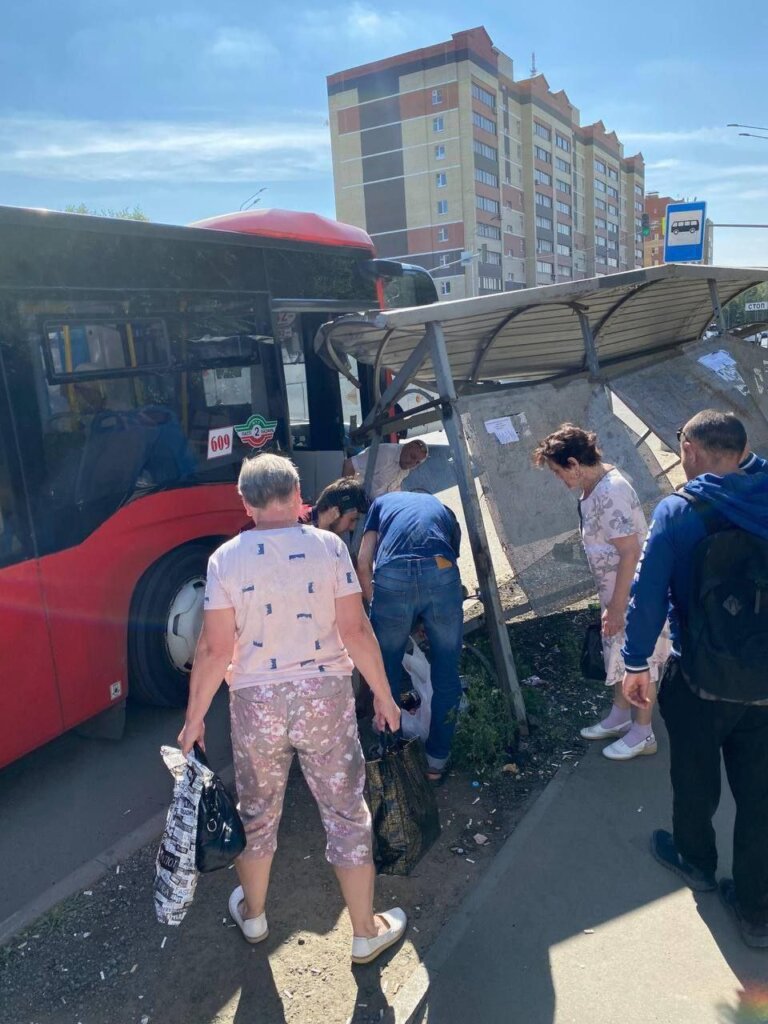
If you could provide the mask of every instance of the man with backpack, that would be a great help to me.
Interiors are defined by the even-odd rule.
[[[768,947],[768,475],[765,461],[753,456],[741,463],[747,444],[745,426],[733,415],[707,409],[695,415],[679,432],[682,465],[689,483],[657,505],[632,588],[626,627],[624,694],[637,707],[647,706],[651,684],[646,662],[669,611],[673,651],[661,679],[658,703],[669,734],[673,807],[673,832],[654,831],[651,846],[654,857],[698,892],[719,889],[722,900],[735,915],[743,939],[749,946]],[[717,853],[712,818],[719,803],[721,750],[737,810],[733,841],[733,879],[716,880]]]

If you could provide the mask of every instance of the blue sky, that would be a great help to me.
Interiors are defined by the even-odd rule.
[[[388,8],[371,2],[200,0],[71,0],[66,4],[6,0],[0,44],[0,204],[59,208],[81,201],[94,208],[141,207],[152,220],[178,224],[236,209],[261,187],[263,205],[334,213],[325,74],[449,38],[453,32],[483,24],[496,45],[515,60],[515,78],[527,76],[532,52],[553,89],[564,88],[586,123],[601,118],[624,142],[627,155],[641,149],[647,161],[647,189],[706,199],[714,222],[768,222],[768,141],[740,137],[726,122],[768,125],[768,88],[765,65],[768,5],[760,0],[648,0],[641,4],[554,0],[549,4],[445,0],[423,4],[393,0]],[[715,262],[740,265],[768,265],[768,231],[715,231]]]

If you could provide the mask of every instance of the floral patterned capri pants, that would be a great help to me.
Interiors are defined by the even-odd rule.
[[[326,858],[333,866],[354,867],[372,863],[371,815],[363,795],[365,779],[364,757],[359,739],[350,677],[328,675],[299,681],[256,685],[232,691],[230,697],[232,744],[240,813],[248,841],[243,856],[263,857],[274,853],[287,780],[294,752],[298,753],[301,769],[320,810],[327,837]]]

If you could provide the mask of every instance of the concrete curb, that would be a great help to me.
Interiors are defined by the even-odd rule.
[[[42,894],[11,915],[0,922],[0,947],[8,942],[61,902],[91,886],[109,870],[125,860],[148,843],[157,840],[163,832],[167,815],[167,809],[157,813],[136,828],[64,878],[53,885]],[[235,776],[231,764],[218,773],[228,786]]]
[[[391,1004],[394,1014],[394,1024],[417,1024],[419,1012],[429,992],[430,985],[434,984],[456,947],[463,939],[474,917],[506,873],[511,870],[519,851],[527,842],[551,804],[559,797],[575,769],[574,764],[561,767],[506,841],[479,883],[466,898],[455,914],[444,926],[424,958],[401,988]]]

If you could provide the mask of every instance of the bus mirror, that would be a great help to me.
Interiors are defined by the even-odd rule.
[[[403,265],[397,261],[377,258],[363,261],[360,266],[363,273],[370,275],[376,279],[385,278],[402,277],[404,273]]]

